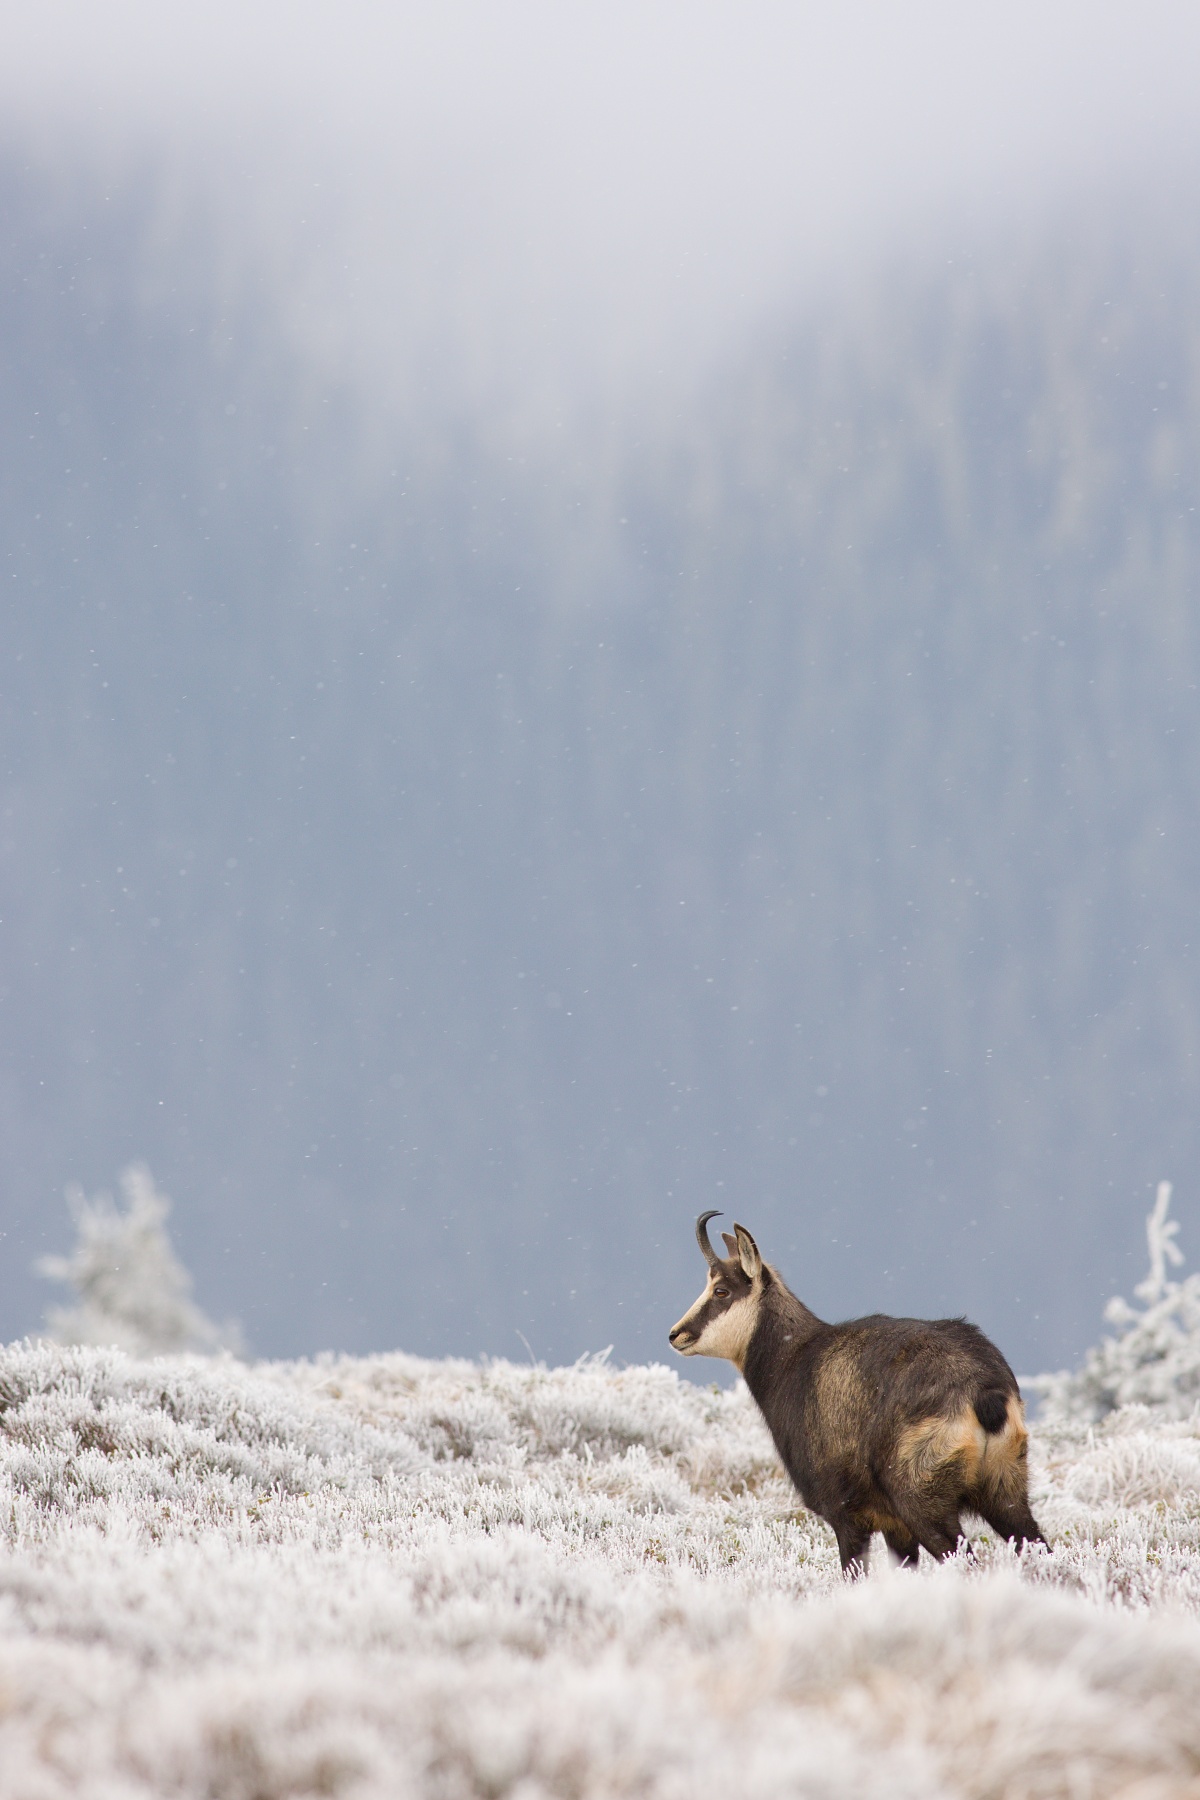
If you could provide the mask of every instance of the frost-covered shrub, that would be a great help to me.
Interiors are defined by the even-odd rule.
[[[0,1348],[0,1792],[20,1800],[316,1800],[675,1800],[702,1787],[735,1787],[742,1800],[1171,1800],[1200,1795],[1200,1410],[1180,1418],[1195,1334],[1165,1269],[1178,1255],[1162,1191],[1150,1225],[1151,1276],[1115,1323],[1126,1329],[1077,1376],[1058,1376],[1059,1415],[1031,1429],[1031,1494],[1050,1543],[1020,1557],[976,1521],[972,1554],[896,1572],[881,1554],[857,1588],[843,1582],[832,1532],[800,1507],[746,1387],[701,1389],[661,1366],[617,1368],[601,1355],[564,1368],[391,1354],[254,1365],[196,1353],[138,1360],[115,1348],[27,1342]],[[141,1285],[192,1307],[163,1230],[165,1205],[145,1176],[121,1214],[87,1207],[93,1235],[60,1265],[101,1318],[148,1332]],[[1163,1380],[1167,1402],[1119,1405],[1122,1380]],[[153,1253],[127,1252],[120,1227],[142,1218]],[[141,1269],[131,1301],[103,1277]]]
[[[395,1800],[676,1800],[701,1788],[734,1786],[741,1800],[1172,1800],[1195,1796],[1200,1747],[1200,1425],[1130,1406],[1091,1430],[1032,1430],[1034,1508],[1052,1543],[1022,1559],[981,1531],[973,1555],[900,1573],[882,1555],[857,1589],[843,1582],[831,1531],[798,1507],[748,1393],[697,1388],[664,1367],[615,1368],[599,1357],[562,1369],[389,1355],[256,1365],[202,1355],[136,1361],[118,1350],[41,1343],[0,1348],[0,1791],[19,1800]]]
[[[1090,1350],[1077,1373],[1063,1372],[1031,1378],[1024,1384],[1042,1399],[1040,1416],[1046,1423],[1095,1423],[1123,1406],[1144,1405],[1169,1418],[1189,1417],[1200,1397],[1200,1273],[1178,1282],[1167,1279],[1166,1266],[1182,1264],[1183,1256],[1175,1241],[1179,1223],[1167,1218],[1172,1184],[1161,1181],[1146,1225],[1151,1270],[1134,1292],[1144,1304],[1140,1310],[1118,1296],[1109,1302],[1104,1316],[1118,1331]]]
[[[89,1201],[77,1185],[68,1189],[67,1199],[76,1227],[76,1243],[69,1257],[43,1257],[36,1266],[44,1276],[70,1284],[77,1296],[74,1306],[50,1308],[47,1317],[48,1335],[63,1344],[114,1345],[138,1355],[239,1348],[237,1326],[216,1326],[191,1299],[191,1279],[173,1251],[165,1226],[171,1201],[157,1190],[148,1168],[137,1163],[124,1170],[119,1180],[125,1204],[122,1210],[106,1192]]]

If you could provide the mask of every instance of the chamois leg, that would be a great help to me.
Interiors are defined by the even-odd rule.
[[[1000,1534],[1020,1549],[1028,1542],[1047,1542],[1030,1509],[1028,1498],[1027,1462],[1022,1441],[1019,1457],[1006,1459],[997,1466],[985,1467],[968,1503]]]
[[[996,1532],[1009,1541],[1019,1551],[1029,1542],[1048,1544],[1045,1537],[1032,1514],[1027,1502],[1002,1499],[994,1494],[975,1495],[970,1504]]]
[[[917,1567],[919,1560],[919,1541],[914,1535],[901,1528],[884,1531],[885,1542],[890,1553],[901,1567]]]
[[[959,1515],[964,1493],[963,1472],[956,1458],[937,1467],[921,1471],[917,1479],[897,1480],[889,1485],[888,1496],[894,1521],[895,1542],[885,1533],[885,1541],[901,1555],[902,1561],[917,1563],[917,1544],[939,1561],[954,1553],[963,1540]]]
[[[932,1557],[939,1561],[955,1553],[964,1541],[957,1506],[950,1507],[927,1505],[908,1509],[906,1522],[916,1538]]]
[[[871,1528],[853,1515],[843,1514],[831,1522],[836,1535],[843,1573],[848,1573],[855,1579],[866,1573],[866,1555],[871,1535]]]
[[[957,1520],[949,1524],[931,1524],[926,1528],[918,1533],[922,1546],[939,1562],[956,1553],[965,1541]]]

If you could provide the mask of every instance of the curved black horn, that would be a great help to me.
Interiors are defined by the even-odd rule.
[[[718,1208],[701,1213],[696,1220],[696,1235],[698,1244],[706,1261],[711,1267],[719,1261],[707,1237],[707,1224],[713,1217],[722,1216]]]

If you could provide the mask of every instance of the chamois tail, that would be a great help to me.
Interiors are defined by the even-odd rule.
[[[993,1436],[1004,1430],[1009,1418],[1008,1408],[1009,1394],[998,1389],[989,1389],[977,1396],[973,1404],[974,1412],[985,1432]]]

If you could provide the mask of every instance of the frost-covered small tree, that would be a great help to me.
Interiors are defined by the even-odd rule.
[[[136,1355],[240,1348],[237,1326],[217,1327],[191,1299],[191,1279],[173,1251],[165,1225],[171,1201],[157,1190],[148,1167],[137,1163],[123,1170],[120,1179],[123,1209],[105,1192],[90,1200],[76,1184],[67,1189],[67,1201],[76,1226],[76,1243],[69,1257],[45,1256],[36,1264],[40,1274],[69,1284],[75,1290],[75,1305],[48,1309],[48,1334],[60,1343],[118,1346]]]
[[[1200,1272],[1179,1283],[1167,1278],[1167,1268],[1184,1262],[1176,1241],[1178,1222],[1168,1219],[1172,1185],[1165,1181],[1158,1183],[1155,1205],[1146,1221],[1150,1271],[1134,1292],[1144,1304],[1140,1310],[1119,1296],[1109,1301],[1104,1316],[1118,1331],[1090,1350],[1078,1372],[1036,1376],[1024,1384],[1042,1398],[1041,1417],[1048,1422],[1096,1422],[1121,1406],[1140,1403],[1174,1419],[1189,1415],[1200,1399]]]

